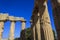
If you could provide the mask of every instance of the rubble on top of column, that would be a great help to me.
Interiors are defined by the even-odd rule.
[[[2,14],[1,12],[0,17],[0,21],[5,20],[9,19],[8,18],[8,14],[6,13],[7,14]]]

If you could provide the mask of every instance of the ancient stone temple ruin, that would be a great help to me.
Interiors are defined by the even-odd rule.
[[[49,0],[33,0],[35,1],[34,4],[33,12],[31,18],[30,22],[31,24],[31,33],[32,31],[31,36],[31,40],[54,40],[54,36],[51,24],[50,19],[49,13],[48,10],[47,1]],[[4,23],[9,20],[11,23],[10,29],[9,40],[14,40],[14,35],[15,25],[16,21],[20,21],[22,25],[21,39],[19,40],[26,40],[26,38],[25,31],[26,33],[25,26],[27,21],[22,17],[18,17],[10,16],[7,14],[1,14],[0,12],[0,40],[2,40],[2,34],[4,30]],[[51,0],[52,7],[53,11],[53,15],[56,28],[58,39],[59,40],[60,40],[60,26],[59,28],[60,24],[60,13],[59,15],[60,11],[59,12],[60,8],[60,0]]]
[[[14,35],[15,23],[16,21],[20,21],[22,24],[22,30],[25,30],[25,22],[26,22],[24,18],[22,16],[21,18],[19,17],[10,16],[7,14],[1,14],[0,12],[0,40],[2,40],[2,34],[4,30],[4,23],[9,20],[11,23],[10,29],[9,40],[14,40]]]

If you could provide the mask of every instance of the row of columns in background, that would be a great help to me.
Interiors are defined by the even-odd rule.
[[[36,14],[35,12],[36,12],[35,10],[32,16],[32,25],[34,25],[30,27],[32,27],[33,35],[33,40],[54,40],[54,38],[53,31],[51,27],[50,18],[48,13],[47,2],[45,1],[43,5],[44,7],[45,5],[45,8],[41,17],[41,12],[43,11],[39,12],[39,10]],[[44,37],[43,39],[41,35],[43,34],[44,36]],[[41,31],[42,31],[41,28],[43,29],[43,33],[42,34]]]
[[[2,36],[4,28],[4,23],[8,20],[12,21],[11,22],[10,32],[9,39],[10,40],[14,40],[14,35],[15,23],[17,21],[21,21],[22,25],[22,30],[25,30],[25,22],[26,22],[24,18],[20,18],[11,16],[8,16],[8,14],[0,14],[0,40],[2,40]],[[8,25],[8,24],[7,23],[7,25]]]

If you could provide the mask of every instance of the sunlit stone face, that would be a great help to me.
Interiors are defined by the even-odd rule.
[[[60,2],[60,0],[56,0],[58,1],[59,4]]]
[[[0,14],[0,20],[7,20],[8,18],[8,14]]]

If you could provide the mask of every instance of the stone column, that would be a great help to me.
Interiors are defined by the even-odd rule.
[[[31,25],[32,35],[30,36],[33,36],[33,40],[36,40],[35,28],[35,26],[32,21],[31,19],[30,21]]]
[[[14,40],[14,35],[15,23],[14,21],[11,21],[10,33],[10,40]]]
[[[48,12],[48,10],[47,5],[46,0],[44,4],[46,8],[45,9],[44,13],[42,17],[43,24],[43,28],[45,37],[45,40],[54,40],[54,38],[53,31],[51,27],[50,18]]]
[[[37,40],[41,40],[41,33],[40,22],[40,13],[38,13],[37,20],[35,25],[36,25],[37,36]],[[36,21],[36,18],[35,19]]]
[[[22,30],[25,30],[25,21],[21,21],[22,23]]]
[[[25,34],[26,30],[25,27],[26,23],[25,25],[26,21],[25,20],[21,20],[22,26],[21,38],[21,40],[26,40],[26,36]]]
[[[32,31],[33,29],[33,39],[36,40],[36,38],[35,34],[36,36],[35,31],[35,27],[34,25]]]
[[[4,21],[0,21],[0,40],[2,40],[2,37],[4,25]]]
[[[0,40],[2,40],[2,36],[4,28],[4,23],[8,18],[8,14],[1,14],[0,12]]]
[[[10,31],[9,40],[14,40],[14,35],[15,23],[16,22],[14,17],[12,16],[10,16],[9,19],[11,22]]]

